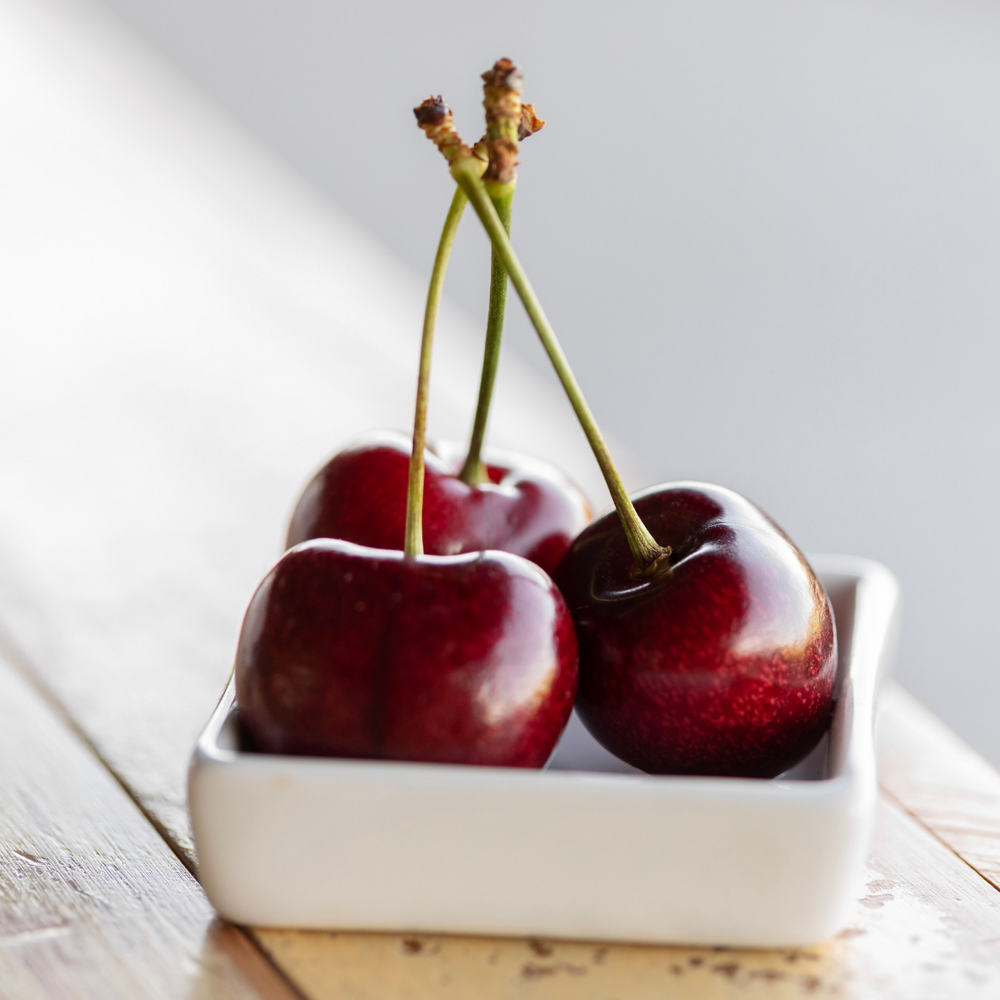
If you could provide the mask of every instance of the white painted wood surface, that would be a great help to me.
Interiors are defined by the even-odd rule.
[[[103,766],[7,661],[0,657],[0,995],[7,1000],[33,1000],[37,998],[123,1000],[207,998],[293,1000],[292,990],[241,933],[216,919],[198,884]]]
[[[884,697],[880,719],[880,778],[883,789],[1000,891],[1000,772],[976,753],[928,710],[900,687],[894,685]]]

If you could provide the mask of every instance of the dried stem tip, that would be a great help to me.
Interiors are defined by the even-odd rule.
[[[546,122],[535,115],[533,105],[524,102],[521,106],[521,115],[518,127],[518,139],[522,141],[529,136],[534,134],[539,131],[545,126]]]
[[[489,163],[484,177],[484,181],[506,184],[514,181],[517,161],[519,130],[522,116],[522,109],[520,95],[523,88],[523,76],[521,70],[510,60],[505,58],[497,61],[492,68],[482,75],[484,83],[484,105],[487,128],[486,134]]]
[[[508,58],[502,58],[496,62],[491,69],[482,74],[485,88],[510,91],[519,94],[523,91],[523,71]]]
[[[430,95],[417,107],[413,109],[418,125],[422,128],[433,125],[438,125],[447,118],[451,116],[451,111],[441,95]]]
[[[418,125],[435,144],[448,161],[452,164],[455,160],[472,156],[471,152],[461,139],[455,127],[451,110],[440,95],[436,97],[431,95],[415,108],[414,112]]]

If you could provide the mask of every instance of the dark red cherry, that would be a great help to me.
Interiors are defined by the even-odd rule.
[[[830,721],[837,655],[833,616],[826,594],[806,560],[781,529],[755,505],[730,489],[699,483],[674,483],[652,487],[633,498],[637,512],[659,545],[670,546],[669,570],[646,580],[633,575],[634,562],[616,513],[606,514],[584,530],[570,548],[555,575],[576,624],[580,653],[580,678],[577,709],[587,728],[612,754],[650,773],[772,777],[791,766],[815,745]]]
[[[459,445],[441,444],[427,448],[422,524],[424,549],[428,554],[447,555],[491,549],[507,551],[530,559],[551,574],[569,545],[591,516],[582,493],[561,473],[546,463],[511,453],[487,453],[488,483],[470,487],[456,478],[465,454]],[[341,538],[374,548],[403,549],[410,438],[395,432],[379,432],[369,435],[335,455],[308,484],[293,513],[287,541],[289,547],[314,537]]]
[[[264,752],[540,768],[549,758],[572,710],[577,678],[577,650],[573,627],[563,599],[547,574],[521,557],[495,551],[453,556],[404,557],[403,553],[372,549],[341,540],[314,540],[289,550],[261,583],[248,608],[238,645],[235,676],[240,718],[255,747]]]

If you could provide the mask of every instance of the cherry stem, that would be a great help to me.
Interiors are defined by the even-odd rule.
[[[587,438],[604,477],[624,530],[635,562],[636,576],[647,576],[668,570],[669,549],[660,546],[640,519],[626,491],[598,427],[561,347],[538,299],[512,247],[503,224],[497,213],[471,158],[458,157],[451,164],[452,176],[468,197],[491,239],[493,247],[499,255],[560,380]]]
[[[473,487],[488,480],[481,458],[481,454],[498,365],[504,322],[508,280],[508,273],[497,250],[494,246],[491,252],[491,275],[485,345],[479,394],[467,458],[459,474],[459,480]],[[487,184],[485,186],[505,232],[509,235],[515,184]]]
[[[460,221],[468,200],[465,192],[460,186],[455,192],[444,223],[431,275],[424,317],[407,496],[404,547],[405,556],[423,555],[422,515],[425,469],[426,418],[434,331],[448,263]]]

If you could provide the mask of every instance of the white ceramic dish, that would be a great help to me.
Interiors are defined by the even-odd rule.
[[[891,654],[899,588],[889,570],[866,559],[817,555],[810,559],[830,594],[837,618],[840,651],[838,702],[830,733],[803,764],[777,780],[649,776],[633,770],[602,750],[575,718],[545,771],[290,757],[240,751],[231,685],[206,727],[193,754],[189,783],[190,807],[202,885],[220,914],[238,923],[306,928],[417,931],[749,946],[791,946],[821,941],[840,929],[857,891],[870,837],[876,793],[873,729],[877,682]]]

